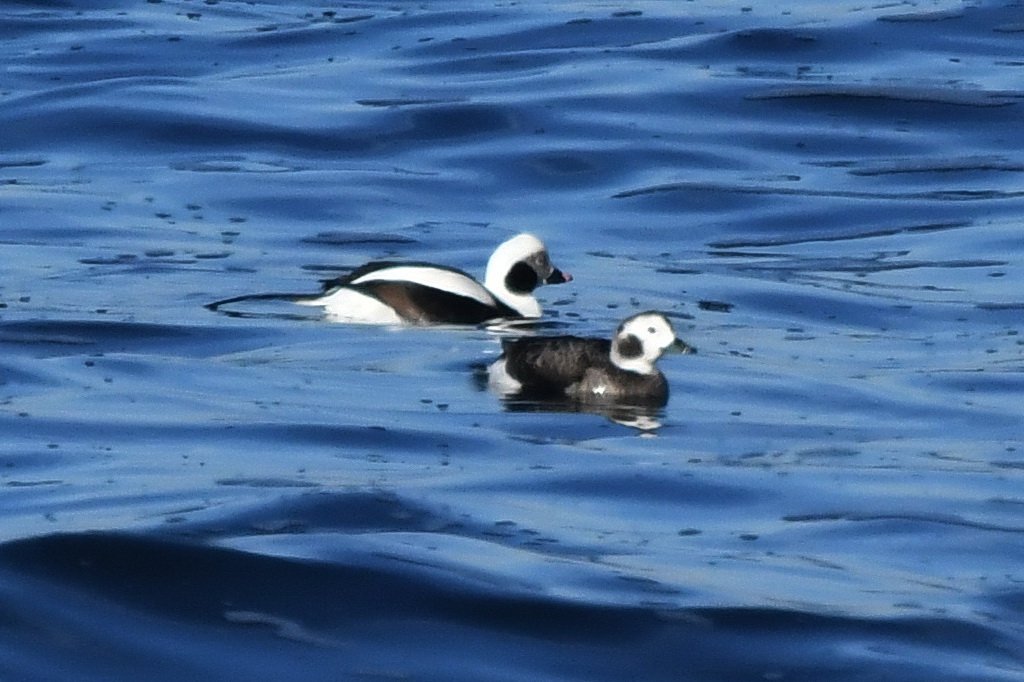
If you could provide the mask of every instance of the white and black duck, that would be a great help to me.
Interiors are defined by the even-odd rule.
[[[525,337],[504,341],[502,356],[488,367],[488,382],[492,389],[506,396],[532,400],[567,400],[584,403],[662,406],[668,402],[669,388],[664,376],[654,364],[669,349],[693,353],[695,349],[677,338],[670,322],[664,315],[656,312],[646,312],[629,317],[619,325],[612,339],[553,336]]]
[[[322,292],[313,295],[263,294],[236,297],[207,305],[214,310],[226,304],[255,299],[286,299],[302,305],[322,307],[328,320],[337,322],[392,325],[415,325],[476,324],[503,319],[540,318],[543,311],[533,292],[541,285],[569,282],[572,278],[553,265],[543,242],[531,234],[522,233],[500,244],[490,257],[482,284],[464,271],[446,266],[420,262],[380,261],[368,263],[341,277],[325,282]]]

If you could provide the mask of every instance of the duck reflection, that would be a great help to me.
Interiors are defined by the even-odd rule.
[[[600,414],[616,422],[646,430],[658,428],[669,394],[668,382],[654,364],[668,350],[692,354],[696,349],[677,338],[669,320],[660,312],[643,312],[621,322],[612,339],[586,338],[566,335],[526,337],[503,341],[503,355],[487,368],[487,384],[490,389],[504,398],[507,409],[514,411],[586,412]]]

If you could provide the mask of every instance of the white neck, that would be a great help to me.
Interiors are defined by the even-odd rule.
[[[530,294],[515,294],[507,290],[504,283],[504,277],[496,283],[491,281],[491,278],[485,281],[485,285],[495,298],[517,311],[521,316],[529,318],[540,318],[543,314],[542,309],[538,301]]]

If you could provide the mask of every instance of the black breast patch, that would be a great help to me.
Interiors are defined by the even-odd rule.
[[[505,282],[506,287],[510,292],[522,294],[534,292],[540,282],[537,274],[531,266],[521,260],[515,264],[506,275]]]
[[[616,339],[616,346],[620,356],[627,359],[631,359],[641,357],[643,353],[643,347],[642,343],[638,337],[632,334],[628,334]]]

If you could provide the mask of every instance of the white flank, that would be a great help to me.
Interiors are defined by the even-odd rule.
[[[508,373],[505,360],[501,359],[488,366],[488,385],[491,390],[499,394],[506,396],[514,395],[522,388],[522,384]]]
[[[318,306],[324,306],[325,315],[330,321],[348,323],[398,325],[406,323],[391,307],[374,298],[346,288],[342,288],[332,293],[315,299],[298,302],[303,305]]]

